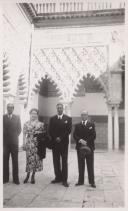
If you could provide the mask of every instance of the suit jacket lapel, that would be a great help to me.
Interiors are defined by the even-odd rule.
[[[87,121],[86,126],[88,127],[90,123],[88,122],[90,121]]]
[[[12,117],[11,120],[15,119],[14,118],[14,115],[12,113]]]
[[[65,115],[63,114],[62,119],[64,122],[65,118]]]
[[[80,126],[83,126],[82,122],[80,122]]]
[[[57,118],[57,114],[54,118],[54,122],[57,122],[58,116]]]
[[[81,121],[80,123],[80,126],[84,127],[88,127],[89,122],[87,121],[86,125],[83,125]]]

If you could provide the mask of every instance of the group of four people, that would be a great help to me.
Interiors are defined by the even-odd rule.
[[[34,184],[35,182],[35,172],[43,170],[43,160],[46,155],[46,147],[50,145],[50,147],[52,150],[54,171],[55,175],[55,179],[50,182],[54,184],[62,182],[65,187],[69,187],[68,180],[68,154],[69,136],[71,132],[72,128],[72,118],[68,116],[63,113],[63,104],[59,103],[56,106],[57,110],[57,114],[50,118],[48,128],[46,128],[46,125],[38,120],[38,110],[34,108],[30,110],[30,120],[25,123],[23,127],[23,148],[26,152],[26,170],[27,174],[24,183],[28,182],[31,172],[31,183]],[[81,114],[82,121],[75,125],[73,136],[76,142],[76,146],[78,161],[78,168],[79,174],[78,181],[76,184],[76,186],[84,184],[85,160],[86,159],[89,183],[92,187],[96,187],[94,179],[94,154],[95,146],[94,141],[96,137],[95,125],[88,118],[88,111],[82,111]],[[10,153],[12,157],[13,173],[13,182],[16,184],[20,184],[19,180],[18,167],[18,137],[21,132],[21,127],[20,118],[16,115],[13,114],[14,108],[14,104],[7,104],[7,113],[3,117],[3,183],[9,182],[9,159]]]

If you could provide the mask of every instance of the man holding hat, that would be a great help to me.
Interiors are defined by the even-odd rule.
[[[88,117],[88,112],[86,111],[82,111],[81,113],[81,117],[82,121],[79,123],[75,125],[75,129],[73,134],[74,138],[76,141],[76,148],[77,152],[78,164],[79,176],[78,181],[76,184],[76,186],[85,184],[84,183],[84,179],[85,165],[85,158],[86,160],[88,175],[88,180],[90,185],[94,188],[96,187],[94,179],[94,154],[95,146],[94,141],[96,137],[96,134],[95,127],[94,123],[89,120]]]

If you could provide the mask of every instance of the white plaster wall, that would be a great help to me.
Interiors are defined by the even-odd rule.
[[[10,2],[12,3],[10,3],[8,2],[7,4],[3,4],[3,15],[5,19],[8,19],[8,23],[10,23],[10,27],[11,25],[12,29],[18,31],[16,32],[20,32],[23,33],[24,31],[24,35],[24,36],[28,37],[28,30],[30,30],[31,26],[30,22],[28,20],[24,14],[22,10],[18,5],[18,4]],[[23,34],[21,35],[22,36]]]
[[[79,46],[83,44],[90,45],[101,44],[106,45],[110,44],[113,38],[117,40],[115,41],[122,41],[123,44],[124,40],[124,35],[125,31],[124,24],[115,24],[117,25],[95,26],[91,26],[87,27],[82,26],[78,27],[70,27],[70,29],[69,31],[69,27],[55,28],[56,29],[52,28],[47,29],[45,28],[41,30],[35,30],[34,37],[34,44],[35,48],[52,47],[59,47],[75,45],[76,47],[77,45]]]
[[[27,73],[29,61],[30,38],[31,30],[31,25],[25,17],[22,11],[19,6],[15,3],[6,4],[3,4],[3,32],[4,36],[3,43],[3,51],[7,53],[9,62],[9,65],[11,77],[11,90],[11,94],[16,95],[16,90],[18,79],[19,74],[24,72]]]

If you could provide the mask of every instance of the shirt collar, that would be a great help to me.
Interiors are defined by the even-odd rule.
[[[8,118],[12,118],[12,114],[8,114]]]
[[[86,125],[88,120],[83,121],[82,119],[82,125],[84,121],[85,122],[84,125]]]
[[[59,119],[62,119],[63,115],[62,113],[61,115],[57,115]]]

